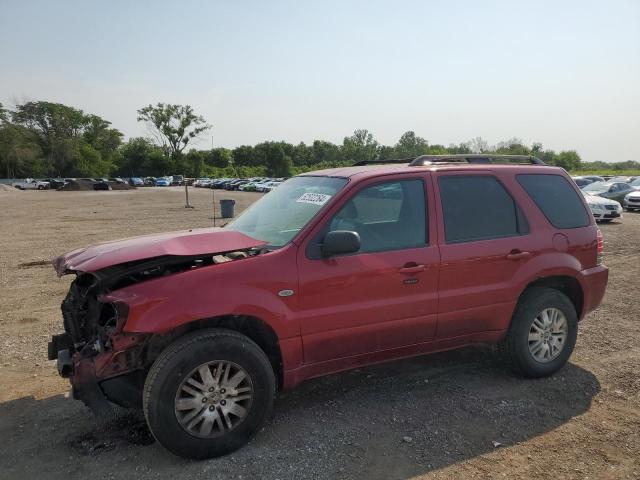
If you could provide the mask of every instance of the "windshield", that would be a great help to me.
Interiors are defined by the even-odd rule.
[[[596,192],[600,193],[605,192],[609,190],[609,185],[606,184],[602,182],[595,182],[591,184],[584,187],[582,188],[586,192]]]
[[[640,187],[640,177],[636,178],[632,181],[628,184],[634,187]]]
[[[269,193],[259,200],[239,216],[236,220],[229,224],[226,228],[240,232],[257,239],[267,242],[270,247],[277,248],[287,244],[348,181],[344,178],[309,176],[293,177],[276,187]]]

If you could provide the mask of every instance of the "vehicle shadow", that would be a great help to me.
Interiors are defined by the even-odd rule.
[[[6,446],[0,453],[0,462],[8,479],[19,475],[37,479],[45,470],[48,478],[91,475],[96,478],[95,472],[108,472],[108,478],[169,478],[209,473],[219,478],[364,478],[370,479],[409,478],[451,465],[536,437],[560,426],[589,409],[593,398],[601,389],[594,374],[570,363],[553,377],[535,380],[518,378],[508,371],[497,361],[488,347],[471,348],[375,366],[309,381],[292,391],[280,394],[272,416],[263,429],[245,448],[225,457],[202,462],[189,461],[172,456],[155,443],[139,413],[118,410],[112,418],[98,420],[80,403],[56,396],[40,400],[24,398],[0,404],[0,434]]]

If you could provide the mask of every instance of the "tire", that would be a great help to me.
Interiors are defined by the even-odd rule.
[[[153,435],[160,444],[175,455],[195,459],[203,459],[221,456],[234,451],[246,444],[258,430],[270,412],[275,396],[276,384],[273,369],[266,355],[252,340],[234,331],[219,329],[208,329],[193,332],[177,340],[163,351],[153,364],[146,379],[143,392],[143,407],[146,420]],[[228,414],[222,416],[224,400],[212,397],[224,391],[219,386],[225,386],[222,381],[218,384],[207,383],[199,373],[199,366],[216,361],[206,368],[217,377],[217,369],[224,370],[219,361],[231,366],[227,368],[247,374],[237,390],[250,390],[252,397],[247,401],[242,399],[245,416],[241,419]],[[216,424],[209,423],[213,430],[208,434],[200,436],[205,420],[193,427],[197,431],[187,431],[189,420],[183,420],[199,408],[200,412],[193,417],[211,418],[216,415]],[[203,387],[204,396],[192,397],[182,389],[194,384],[184,384],[188,378],[200,378],[202,384],[215,385],[216,393],[209,394],[212,390]],[[182,414],[178,406],[178,400],[187,400],[190,406],[194,401],[199,406]],[[234,408],[239,404],[232,401],[234,397],[230,394],[226,403]],[[236,423],[230,429],[226,423],[229,417]],[[199,402],[202,398],[204,407],[200,409]],[[182,424],[178,416],[184,415]],[[238,394],[238,399],[245,395]]]
[[[568,360],[575,346],[577,335],[577,329],[578,319],[574,305],[566,295],[556,289],[535,287],[527,290],[521,299],[514,314],[507,336],[499,344],[499,349],[507,363],[517,373],[528,378],[538,378],[550,376],[563,367]],[[540,316],[549,309],[554,309],[560,312],[557,318],[566,320],[566,333],[560,351],[555,356],[541,361],[532,353],[540,346],[535,338],[538,334],[542,342],[543,334],[535,332],[534,319],[540,324]],[[536,354],[541,355],[552,351],[551,342],[558,346],[559,333],[550,333],[550,338]],[[530,334],[535,335],[532,341]]]
[[[38,190],[44,190],[44,186],[40,185],[36,188],[38,188]]]

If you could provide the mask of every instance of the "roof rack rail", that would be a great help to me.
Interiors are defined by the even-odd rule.
[[[378,165],[389,164],[409,164],[414,161],[416,157],[408,157],[410,158],[400,159],[374,160],[364,160],[358,162],[352,165],[354,166]]]
[[[448,155],[423,155],[416,157],[412,157],[401,159],[375,160],[365,160],[356,163],[352,166],[380,165],[389,164],[407,164],[410,166],[420,166],[433,165],[447,163],[497,164],[520,164],[545,165],[547,164],[535,156],[525,155],[487,154],[450,154]]]
[[[525,155],[512,155],[490,154],[453,154],[449,155],[422,155],[417,157],[411,161],[410,166],[421,166],[445,163],[458,163],[491,164],[520,164],[545,165],[547,164],[535,156]]]

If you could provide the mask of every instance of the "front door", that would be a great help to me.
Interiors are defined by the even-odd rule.
[[[430,236],[428,208],[429,174],[417,175],[388,176],[386,181],[371,181],[355,187],[354,192],[330,212],[326,221],[313,233],[298,254],[301,330],[304,348],[305,363],[310,364],[429,341],[433,339],[436,325],[439,255],[436,243]],[[319,249],[325,233],[334,230],[348,230],[357,232],[361,239],[361,250],[354,254],[323,258]]]

